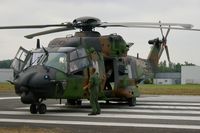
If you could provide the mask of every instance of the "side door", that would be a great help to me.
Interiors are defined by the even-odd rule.
[[[69,74],[68,81],[67,80],[68,84],[67,83],[68,88],[66,89],[65,96],[66,97],[69,99],[73,100],[77,99],[81,99],[83,96],[84,91],[83,88],[84,83],[87,78],[85,72],[87,71],[85,71],[91,64],[89,60],[88,56],[84,48],[79,48],[69,53],[69,65],[68,70]]]
[[[24,67],[26,63],[30,56],[30,52],[22,47],[21,46],[16,54],[15,58],[14,58],[12,63],[11,66],[11,67],[14,71],[14,76],[23,70]]]

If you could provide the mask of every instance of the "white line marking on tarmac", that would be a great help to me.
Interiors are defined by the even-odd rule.
[[[186,110],[159,110],[143,109],[136,109],[132,108],[134,109],[101,109],[102,111],[109,112],[127,113],[150,113],[159,114],[157,113],[164,114],[200,114],[200,111]],[[48,107],[47,106],[48,110],[71,110],[72,108],[63,108],[65,109],[58,107]],[[74,109],[82,111],[90,111],[91,109],[75,108],[73,108],[74,111]],[[29,107],[21,107],[19,108],[15,108],[18,110],[29,110]]]
[[[178,120],[195,121],[200,121],[200,117],[198,116],[179,116],[163,115],[143,115],[127,114],[117,114],[109,113],[111,114],[105,113],[107,114],[103,114],[96,116],[94,117],[98,118],[118,118],[135,119],[151,119],[168,120]],[[39,114],[36,115],[45,116],[51,116],[68,117],[93,117],[95,116],[88,116],[87,113],[72,113],[66,112],[68,113],[49,113],[41,115]],[[33,115],[28,112],[24,111],[0,111],[0,114],[7,115]]]
[[[137,105],[134,107],[128,109],[148,109],[146,108],[151,109],[172,109],[187,110],[187,109],[190,110],[195,110],[193,109],[198,110],[200,110],[200,107],[190,106],[164,106],[150,105]],[[54,108],[55,109],[59,109],[61,107],[66,107],[67,109],[67,106],[57,106],[57,108],[55,107],[48,107],[49,110],[50,108],[53,109]],[[29,107],[18,107],[20,108],[15,108],[18,109],[29,109]],[[50,104],[49,106],[51,106]]]
[[[179,102],[172,102],[174,103],[170,102],[137,102],[137,104],[141,104],[150,105],[179,105],[192,106],[200,106],[200,103],[189,103],[185,102],[187,103],[183,102],[185,103]]]
[[[142,108],[147,108],[154,109],[152,108],[157,109],[178,109],[183,110],[188,109],[192,110],[196,109],[200,110],[200,107],[192,106],[165,106],[159,105],[161,106],[151,105],[137,105],[133,108],[137,109]]]
[[[0,100],[7,100],[16,99],[20,99],[20,97],[0,97]]]
[[[101,109],[102,111],[109,112],[127,113],[148,113],[159,114],[157,113],[164,114],[200,114],[200,111],[186,110],[159,110],[143,109],[136,109],[132,108],[134,109]],[[51,110],[63,110],[65,111],[73,109],[74,111],[74,109],[82,111],[90,111],[91,109],[75,108],[69,108],[65,107],[67,108],[53,107],[48,107],[46,108],[50,111]],[[19,108],[15,108],[18,110],[29,110],[29,107],[21,107]]]
[[[200,114],[200,111],[183,110],[178,111],[180,110],[157,110],[143,109],[131,109],[133,110],[127,109],[102,109],[102,111],[115,112],[131,113],[152,113],[159,114],[157,113],[164,114]]]
[[[183,129],[200,129],[200,126],[198,125],[179,125],[163,124],[153,124],[137,123],[124,123],[108,122],[96,122],[80,121],[69,121],[53,120],[36,120],[20,119],[4,119],[0,118],[0,122],[17,123],[30,123],[37,124],[35,123],[44,124],[49,124],[66,125],[82,125],[87,126],[91,125],[96,126],[106,126],[129,127],[139,127],[156,128],[166,128]]]
[[[170,114],[200,114],[200,111],[198,110],[194,110],[192,109],[197,109],[200,107],[188,106],[190,107],[186,106],[153,106],[145,105],[147,106],[142,105],[138,105],[138,106],[131,108],[125,109],[121,108],[111,109],[104,109],[106,108],[101,109],[102,111],[111,112],[120,112],[135,113],[133,112],[142,113],[158,113],[165,114],[163,113]],[[90,111],[90,109],[80,108],[70,108],[64,105],[65,104],[58,105],[60,104],[53,104],[53,106],[49,105],[47,108],[49,109],[47,110],[68,110],[75,109],[85,111]],[[15,108],[18,110],[29,110],[29,107],[18,107],[20,108]],[[180,109],[178,110],[167,110],[169,109]],[[165,110],[162,110],[163,109]]]
[[[112,114],[103,114],[96,116],[95,117],[106,118],[118,118],[135,119],[151,119],[168,120],[185,120],[189,121],[187,120],[194,121],[200,121],[200,117],[194,116],[176,116],[164,115],[166,116],[158,115],[138,115],[130,114],[132,115],[128,114],[116,114],[110,113]],[[66,116],[70,117],[68,116],[79,117],[88,117],[88,116],[87,114],[83,113],[58,113],[60,114],[56,113],[51,113],[53,114],[47,114],[45,115],[52,116],[59,116],[63,117]],[[89,117],[93,117],[95,116],[89,116]]]

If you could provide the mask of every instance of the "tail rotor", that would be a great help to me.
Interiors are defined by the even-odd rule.
[[[170,59],[169,50],[168,49],[167,42],[167,38],[169,34],[171,26],[170,28],[170,24],[167,30],[165,36],[163,30],[161,23],[161,21],[159,21],[160,25],[160,29],[162,37],[162,42],[161,46],[162,44],[161,49],[159,54],[159,58],[160,58],[164,49],[165,49],[165,50],[169,64],[169,67],[171,67],[172,63]]]

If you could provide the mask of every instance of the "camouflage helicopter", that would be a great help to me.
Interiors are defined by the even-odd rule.
[[[25,104],[30,104],[30,111],[33,115],[38,112],[42,114],[46,113],[47,109],[46,105],[42,102],[47,99],[67,99],[68,104],[81,104],[81,99],[88,99],[89,97],[87,92],[83,88],[88,82],[90,75],[89,71],[91,67],[95,67],[99,75],[101,84],[100,88],[99,99],[107,101],[117,100],[122,101],[127,101],[129,106],[134,106],[136,103],[136,99],[139,95],[137,84],[146,78],[152,77],[164,49],[166,50],[168,60],[170,61],[168,49],[166,43],[167,37],[170,29],[181,30],[193,30],[200,31],[197,29],[192,29],[192,24],[164,23],[149,23],[133,22],[115,23],[101,22],[100,19],[93,17],[81,17],[69,22],[60,24],[40,25],[8,26],[2,26],[0,29],[18,29],[37,28],[60,27],[57,28],[24,36],[29,39],[37,36],[49,34],[57,32],[81,29],[72,36],[68,37],[56,38],[51,41],[46,48],[40,46],[40,42],[38,39],[37,42],[36,49],[29,51],[21,47],[19,49],[13,61],[11,66],[14,70],[14,80],[10,82],[14,85],[16,94],[21,97],[21,102]],[[142,59],[138,57],[128,56],[127,53],[129,49],[133,44],[131,43],[126,43],[122,37],[116,34],[102,35],[94,29],[98,27],[106,28],[109,27],[122,27],[145,28],[160,28],[163,37],[161,41],[157,38],[148,42],[152,45],[152,48],[147,59]],[[165,37],[162,29],[167,29]]]

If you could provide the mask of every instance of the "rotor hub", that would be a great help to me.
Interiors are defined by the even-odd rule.
[[[73,23],[74,27],[79,28],[83,31],[92,31],[92,29],[100,25],[101,23],[100,19],[93,17],[80,17],[78,18],[74,20],[73,19]]]

